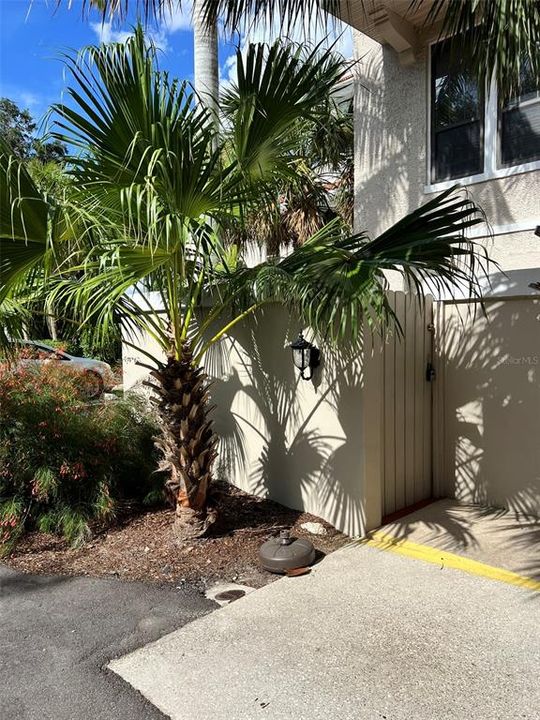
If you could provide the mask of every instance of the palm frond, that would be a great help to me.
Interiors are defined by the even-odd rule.
[[[223,95],[221,104],[227,125],[230,129],[229,140],[233,149],[234,156],[244,172],[262,177],[293,148],[297,146],[292,130],[299,119],[315,120],[321,107],[327,100],[336,84],[347,70],[348,64],[335,52],[316,46],[310,50],[278,41],[270,46],[263,44],[250,44],[245,57],[239,49],[237,55],[237,81]]]
[[[226,27],[232,30],[242,30],[251,24],[264,22],[270,25],[279,24],[285,32],[292,27],[307,27],[306,18],[309,18],[309,27],[313,28],[314,23],[324,28],[328,27],[332,22],[332,16],[339,16],[340,6],[355,1],[353,0],[312,0],[202,0],[202,9],[211,22],[222,17]],[[356,0],[356,2],[363,3],[363,0]]]
[[[31,315],[26,306],[14,298],[6,297],[0,303],[0,350],[3,355],[9,356],[12,346],[12,342],[21,339],[24,335],[25,328],[27,324],[31,319]]]
[[[472,0],[460,1],[434,0],[426,18],[426,25],[442,19],[441,37],[449,37],[455,61],[474,68],[484,86],[494,72],[500,94],[506,98],[519,94],[522,72],[526,68],[531,72],[536,82],[540,82],[540,3],[536,0]],[[427,0],[410,0],[412,9],[424,4]]]
[[[96,10],[101,14],[103,21],[117,18],[123,20],[134,10],[136,15],[144,18],[146,22],[162,19],[166,13],[170,14],[173,10],[187,5],[186,1],[182,4],[181,0],[83,0],[82,5],[83,12],[88,13],[92,10]],[[61,5],[64,0],[56,0],[57,6]]]
[[[7,147],[2,143],[0,147],[0,302],[6,297],[10,287],[37,264],[43,260],[48,250],[48,230],[49,208],[26,169],[24,163],[11,156]]]
[[[370,240],[365,233],[348,235],[338,219],[323,228],[301,247],[279,261],[270,261],[254,268],[245,268],[235,271],[226,281],[232,300],[244,307],[266,302],[283,302],[320,335],[335,343],[358,337],[366,323],[374,328],[383,328],[395,319],[387,298],[386,270],[397,270],[414,289],[421,300],[427,292],[457,293],[464,291],[471,296],[481,296],[480,278],[488,269],[488,259],[484,249],[465,235],[468,229],[485,221],[481,211],[470,199],[457,193],[455,188],[441,194],[404,218],[374,240]]]

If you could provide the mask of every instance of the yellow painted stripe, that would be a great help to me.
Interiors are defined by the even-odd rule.
[[[414,543],[403,538],[397,538],[391,535],[376,531],[367,537],[363,542],[368,546],[387,551],[447,568],[457,569],[471,574],[495,580],[523,588],[540,592],[540,581],[500,568],[495,567],[433,547]]]

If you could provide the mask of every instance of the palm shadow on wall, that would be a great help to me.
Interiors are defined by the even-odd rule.
[[[450,503],[433,512],[430,517],[429,508],[396,521],[392,526],[399,537],[408,537],[418,523],[439,536],[441,531],[448,537],[448,550],[477,546],[474,523],[481,518],[492,521],[482,527],[495,538],[519,550],[529,550],[540,547],[540,519],[534,519],[540,505],[540,422],[538,411],[540,404],[540,300],[486,300],[488,326],[480,306],[463,304],[449,307],[461,308],[457,316],[443,318],[439,325],[443,350],[437,361],[438,378],[445,384],[443,433],[447,443],[438,450],[444,454],[445,481],[454,483],[445,487],[450,495],[470,504],[461,513]],[[524,280],[518,272],[494,279],[494,287],[502,285],[509,291],[513,283],[522,287]],[[531,556],[530,564],[520,570],[534,577],[540,577],[540,558]],[[495,487],[498,507],[492,507]],[[535,274],[533,270],[525,272],[532,278]],[[499,481],[507,477],[508,484]]]
[[[447,377],[452,374],[456,379],[446,393],[446,421],[449,425],[446,437],[455,439],[454,444],[445,448],[446,473],[454,473],[456,497],[469,498],[474,503],[489,506],[496,492],[498,508],[487,507],[482,511],[485,517],[495,520],[504,516],[509,520],[515,513],[532,518],[526,525],[516,522],[514,526],[515,536],[507,538],[516,548],[527,549],[537,547],[540,540],[540,520],[534,519],[540,507],[540,420],[538,414],[540,402],[540,300],[525,300],[490,301],[486,304],[488,324],[468,322],[464,305],[462,312],[463,323],[458,317],[447,324],[445,340],[445,362]],[[540,575],[540,558],[531,558],[530,573]],[[493,532],[498,532],[498,524],[493,522]]]
[[[363,516],[358,497],[360,450],[356,439],[361,417],[359,391],[356,404],[353,394],[361,388],[361,374],[348,357],[323,347],[321,364],[311,381],[302,381],[293,365],[289,344],[296,336],[299,326],[282,310],[269,306],[241,327],[237,327],[226,341],[213,349],[207,363],[209,373],[217,380],[214,394],[216,399],[215,428],[220,439],[219,476],[231,481],[254,494],[268,496],[294,509],[325,507],[325,518],[351,532]]]
[[[485,504],[489,502],[494,477],[508,476],[516,491],[498,486],[502,503],[523,514],[532,514],[540,499],[540,445],[538,441],[540,388],[540,303],[532,297],[530,301],[491,301],[487,304],[488,324],[467,322],[465,305],[463,312],[463,324],[459,318],[449,323],[446,332],[445,372],[463,380],[452,384],[452,396],[447,392],[445,400],[448,406],[447,417],[453,414],[453,426],[449,435],[456,438],[455,446],[447,449],[449,462],[454,464],[457,474],[457,495],[472,497],[475,503]],[[535,328],[539,330],[528,335],[523,333],[523,328]],[[536,418],[537,426],[531,425],[531,418]],[[524,463],[515,465],[520,456]]]

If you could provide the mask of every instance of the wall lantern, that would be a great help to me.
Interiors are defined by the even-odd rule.
[[[312,379],[313,374],[313,369],[319,365],[320,359],[320,350],[305,339],[301,330],[298,337],[294,342],[290,344],[294,364],[300,371],[301,377],[306,380]]]

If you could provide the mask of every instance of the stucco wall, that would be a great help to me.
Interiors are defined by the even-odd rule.
[[[472,303],[441,303],[437,315],[437,350],[438,380],[435,386],[435,488],[438,495],[455,497],[463,501],[499,506],[540,517],[540,321],[540,299],[507,299],[486,301],[486,315]]]
[[[289,344],[297,335],[299,325],[277,306],[266,309],[240,327],[206,354],[205,366],[214,383],[211,390],[216,431],[220,439],[217,475],[250,493],[271,498],[292,508],[309,512],[321,517],[349,535],[361,535],[380,524],[382,511],[381,464],[382,440],[381,409],[382,365],[377,340],[370,337],[364,350],[333,352],[326,347],[321,347],[321,366],[316,370],[312,381],[302,381],[293,365]],[[124,346],[124,387],[128,390],[135,386],[139,388],[148,371],[135,363],[149,361],[134,349]],[[150,352],[155,351],[149,338],[131,338]]]
[[[370,397],[380,386],[380,366],[358,352],[349,352],[345,357],[331,351],[326,347],[321,348],[321,367],[316,370],[312,381],[302,380],[294,367],[288,343],[297,336],[298,326],[283,310],[275,307],[267,309],[245,324],[208,356],[208,366],[212,375],[218,379],[213,389],[216,430],[220,438],[220,475],[249,492],[270,497],[290,507],[307,511],[322,517],[350,535],[359,535],[380,524],[380,416]]]
[[[355,96],[355,223],[358,229],[366,229],[373,234],[377,234],[433,196],[425,191],[427,179],[428,115],[428,74],[427,49],[412,66],[402,66],[395,51],[378,43],[357,31],[355,37],[356,55],[359,60]],[[540,224],[540,171],[535,171],[468,185],[467,192],[483,209],[496,234],[500,233],[501,227],[521,223]],[[528,231],[495,235],[494,241],[485,241],[491,257],[501,265],[502,270],[516,270],[540,267],[540,240]],[[531,293],[519,273],[513,285],[512,293]]]

